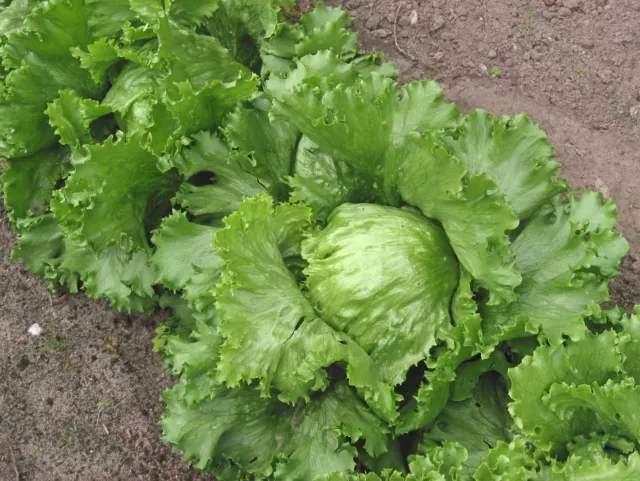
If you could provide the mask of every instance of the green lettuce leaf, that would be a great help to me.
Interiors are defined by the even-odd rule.
[[[188,180],[181,187],[174,200],[192,214],[200,218],[211,218],[218,219],[237,210],[242,200],[246,197],[252,197],[261,193],[265,193],[265,188],[255,176],[245,171],[240,163],[239,156],[232,155],[228,146],[214,134],[203,132],[193,135],[195,142],[191,148],[183,151],[179,158],[174,160],[176,167]]]
[[[0,48],[0,54],[3,59],[3,66],[9,70],[4,91],[0,92],[0,157],[18,157],[27,156],[53,144],[55,140],[53,130],[48,124],[45,114],[46,104],[58,97],[60,89],[73,89],[82,97],[94,97],[100,93],[102,86],[95,84],[90,76],[70,53],[71,47],[86,46],[91,40],[87,27],[88,11],[82,0],[54,0],[39,4],[25,19],[24,28],[11,33]]]
[[[136,138],[126,141],[109,139],[102,145],[87,146],[72,159],[75,169],[67,180],[64,188],[57,192],[52,203],[53,211],[62,224],[79,235],[99,253],[114,244],[141,250],[149,249],[147,234],[149,227],[159,224],[163,209],[178,188],[180,178],[176,172],[163,173],[158,169],[156,157],[142,148]]]
[[[55,133],[59,138],[59,142],[64,145],[77,146],[92,143],[93,139],[91,131],[91,124],[99,118],[111,113],[111,108],[106,105],[102,105],[95,100],[79,98],[75,92],[67,90],[62,90],[59,97],[49,104],[45,112],[49,118],[49,122],[55,129]]]
[[[363,78],[326,90],[313,85],[313,77],[308,78],[300,85],[288,90],[275,101],[272,113],[277,117],[287,119],[323,150],[338,160],[346,160],[362,175],[370,179],[373,185],[383,193],[388,203],[395,205],[398,201],[396,189],[398,163],[396,147],[403,144],[406,133],[450,128],[456,125],[459,113],[455,105],[445,102],[441,90],[435,82],[425,81],[409,84],[398,90],[396,82],[377,73],[373,73]]]
[[[554,344],[560,344],[563,334],[575,339],[583,338],[585,331],[584,318],[598,313],[600,304],[608,300],[608,285],[628,247],[625,240],[613,232],[617,215],[612,201],[603,202],[600,194],[584,192],[578,197],[570,193],[568,204],[560,196],[536,214],[512,243],[511,249],[515,256],[516,267],[522,272],[523,282],[516,290],[518,301],[509,305],[482,306],[483,330],[489,342],[525,336],[539,331]]]
[[[560,416],[550,407],[546,396],[552,387],[564,384],[580,386],[603,385],[610,379],[615,378],[622,367],[622,358],[616,347],[616,334],[610,330],[598,335],[587,333],[582,341],[570,342],[565,346],[540,346],[531,357],[526,357],[520,365],[510,370],[509,375],[512,383],[510,395],[513,400],[509,408],[517,427],[533,441],[540,449],[549,450],[553,453],[562,453],[568,443],[577,436],[599,431],[601,426],[598,419],[590,409],[582,407],[577,400],[566,415]]]
[[[216,283],[224,263],[221,258],[217,256],[213,247],[213,240],[216,230],[215,228],[190,222],[185,213],[175,211],[169,216],[164,218],[159,228],[154,231],[151,241],[156,248],[150,260],[151,264],[158,272],[157,284],[158,283],[173,291],[193,289],[194,284],[198,282],[200,273],[205,271],[210,274],[208,281],[211,287]]]
[[[560,164],[552,160],[555,154],[552,146],[548,143],[546,134],[524,114],[511,118],[496,119],[480,109],[464,117],[463,122],[453,136],[443,138],[450,153],[457,158],[472,176],[485,174],[493,180],[510,203],[513,211],[521,219],[528,218],[553,196],[568,189],[565,180],[558,181],[556,177]]]
[[[458,281],[458,265],[442,229],[412,210],[364,204],[343,204],[335,210],[329,218],[327,227],[304,241],[303,256],[308,262],[306,286],[321,318],[337,330],[346,333],[368,353],[376,364],[384,381],[399,384],[403,381],[409,367],[429,357],[431,348],[441,339],[446,337],[451,326],[449,306]]]
[[[508,390],[504,379],[501,374],[494,371],[484,374],[481,378],[471,398],[449,403],[432,425],[427,427],[423,440],[419,447],[419,452],[423,453],[445,442],[457,443],[465,448],[468,456],[465,462],[459,471],[464,479],[470,479],[491,449],[496,447],[500,441],[508,443],[512,438],[511,428],[512,420],[507,409],[508,397]]]
[[[288,178],[288,182],[292,189],[290,197],[291,203],[300,202],[311,208],[315,217],[321,220],[326,220],[334,209],[345,203],[362,203],[376,201],[376,195],[371,191],[369,183],[355,172],[351,165],[342,161],[336,161],[330,156],[321,151],[319,147],[304,135],[300,140],[297,148],[293,175]]]
[[[268,102],[256,102],[253,108],[239,108],[230,114],[225,125],[226,138],[239,155],[249,157],[244,164],[245,169],[259,179],[261,184],[265,186],[270,194],[277,199],[286,199],[287,189],[284,178],[291,173],[294,156],[298,142],[298,131],[286,122],[277,120],[269,120],[268,110],[270,106]]]
[[[274,208],[270,197],[259,196],[242,203],[238,211],[224,220],[228,227],[217,233],[214,243],[218,250],[218,254],[226,263],[222,281],[217,287],[217,305],[222,321],[219,331],[225,338],[218,367],[218,377],[226,386],[235,387],[242,383],[260,379],[259,387],[263,395],[268,395],[271,388],[276,388],[280,401],[294,403],[300,398],[309,399],[310,390],[324,390],[328,384],[328,373],[324,370],[336,362],[345,364],[350,384],[358,388],[361,395],[373,409],[385,418],[392,419],[396,416],[393,384],[384,384],[373,361],[360,346],[349,337],[334,330],[317,316],[311,304],[302,293],[292,272],[288,270],[286,260],[300,256],[300,244],[305,231],[310,225],[310,212],[306,207],[283,204]]]
[[[9,216],[13,223],[17,224],[19,220],[42,214],[48,210],[48,205],[57,182],[68,167],[70,151],[63,147],[42,151],[31,156],[17,159],[10,159],[6,161],[6,168],[1,177],[5,206],[8,210]]]
[[[482,287],[489,291],[489,304],[500,304],[504,301],[512,301],[516,299],[514,288],[521,283],[521,278],[512,260],[507,232],[517,227],[519,222],[505,199],[493,181],[483,174],[469,177],[465,168],[457,159],[449,155],[435,137],[420,137],[413,135],[409,144],[396,155],[405,162],[399,182],[399,189],[403,199],[410,204],[419,207],[425,216],[439,220],[443,227],[460,262]]]
[[[312,402],[290,406],[259,396],[258,392],[243,387],[221,392],[212,399],[190,407],[179,397],[179,392],[174,389],[166,392],[163,398],[167,405],[167,410],[161,421],[164,432],[164,441],[181,447],[184,462],[193,460],[195,467],[204,470],[211,469],[216,478],[225,481],[253,476],[260,478],[272,475],[283,480],[308,480],[329,472],[354,472],[356,450],[348,441],[364,440],[364,448],[369,455],[378,456],[387,450],[386,431],[382,423],[366,409],[346,385],[339,383],[328,392],[317,395]]]

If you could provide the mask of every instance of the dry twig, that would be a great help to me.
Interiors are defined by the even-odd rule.
[[[399,14],[404,4],[401,2],[398,6],[395,16],[394,20],[393,29],[393,36],[395,45],[397,50],[401,53],[409,58],[414,61],[416,60],[415,56],[414,56],[400,47],[398,42],[397,35],[397,26]]]

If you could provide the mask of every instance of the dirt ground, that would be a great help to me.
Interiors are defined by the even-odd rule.
[[[459,103],[465,111],[480,107],[498,114],[527,113],[547,131],[563,166],[562,173],[575,186],[600,190],[613,197],[618,205],[621,231],[633,247],[624,262],[625,273],[614,284],[613,298],[629,307],[640,302],[640,75],[640,3],[636,0],[433,0],[394,1],[348,0],[327,2],[352,11],[363,49],[384,51],[401,69],[403,81],[432,77],[441,82],[449,99]],[[2,210],[0,224],[0,481],[207,480],[181,464],[178,455],[160,443],[157,422],[163,409],[158,396],[172,381],[151,349],[151,338],[161,315],[151,318],[119,314],[80,295],[51,300],[43,283],[26,272],[20,263],[8,260],[14,239]],[[33,322],[45,328],[40,338],[33,338],[26,331]]]

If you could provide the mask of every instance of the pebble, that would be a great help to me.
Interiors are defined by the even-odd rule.
[[[580,41],[580,45],[584,48],[589,49],[593,48],[595,45],[595,43],[590,39],[585,39]]]
[[[548,10],[543,10],[542,14],[543,18],[547,19],[548,20],[554,17],[554,13]]]
[[[629,115],[634,118],[636,117],[640,118],[640,104],[634,106],[629,109]],[[640,273],[640,260],[635,263],[638,264],[639,269],[638,270]]]
[[[28,329],[28,333],[32,335],[33,336],[38,336],[41,334],[43,330],[41,326],[38,325],[40,324],[34,323]]]
[[[434,61],[438,62],[444,59],[444,53],[442,52],[436,52],[433,56]]]
[[[565,8],[568,8],[572,10],[577,10],[581,8],[581,0],[564,0],[563,4]]]
[[[378,29],[371,32],[374,37],[381,38],[385,38],[392,34],[391,33],[389,30],[385,29]]]
[[[412,11],[409,18],[409,23],[412,25],[416,25],[418,22],[418,14],[416,10],[412,10]]]
[[[570,16],[571,15],[571,11],[570,9],[565,7],[562,7],[558,9],[558,12],[559,16],[564,17]]]
[[[431,24],[430,28],[430,32],[435,32],[439,30],[445,25],[445,21],[443,17],[441,16],[435,16],[432,21]]]
[[[493,49],[488,52],[488,57],[491,59],[493,59],[497,57],[497,52]]]
[[[535,61],[539,61],[542,59],[543,55],[541,51],[536,49],[532,50],[530,55],[531,59]]]
[[[368,19],[365,24],[365,27],[369,30],[373,30],[377,29],[379,25],[382,20],[382,16],[378,14],[372,14]]]

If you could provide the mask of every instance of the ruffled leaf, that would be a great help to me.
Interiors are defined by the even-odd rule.
[[[519,222],[493,181],[484,175],[468,177],[466,169],[433,138],[412,136],[412,141],[396,154],[399,162],[405,162],[399,181],[399,190],[403,199],[410,204],[419,207],[425,216],[436,219],[440,221],[461,264],[490,294],[489,304],[497,304],[503,301],[512,301],[516,299],[513,289],[521,283],[521,278],[512,260],[507,232],[517,227]]]

